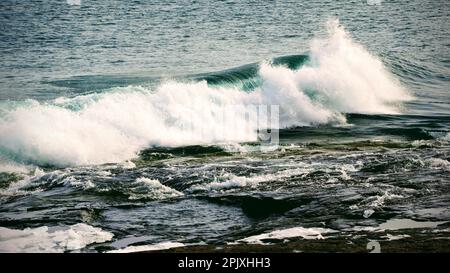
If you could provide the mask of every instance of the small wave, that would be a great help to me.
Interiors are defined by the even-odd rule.
[[[142,252],[149,251],[162,250],[186,246],[182,243],[174,242],[163,242],[157,244],[149,245],[129,246],[125,248],[116,250],[108,251],[108,253],[125,253]]]
[[[383,223],[378,226],[374,227],[355,227],[354,230],[359,231],[365,231],[380,232],[389,230],[396,231],[394,230],[415,229],[421,229],[428,228],[432,229],[436,228],[440,225],[444,224],[449,222],[442,221],[438,222],[426,221],[417,221],[410,219],[391,219]]]
[[[442,140],[446,141],[450,141],[450,133],[447,133],[443,138],[442,136]]]
[[[430,140],[434,139],[432,135],[432,134],[421,128],[416,128],[412,127],[414,128],[379,128],[378,131],[385,134],[397,136],[401,136],[407,139],[416,140]]]
[[[211,86],[228,86],[237,87],[242,90],[246,91],[250,91],[254,90],[262,85],[263,81],[259,72],[260,63],[253,63],[242,66],[217,72],[196,75],[188,77],[200,81],[204,80]],[[309,55],[290,55],[275,58],[269,61],[270,64],[274,66],[284,66],[292,70],[295,70],[306,64],[309,60]]]
[[[31,190],[25,189],[34,181],[36,181],[43,177],[46,173],[41,169],[36,167],[34,171],[29,174],[22,174],[22,176],[17,181],[13,181],[5,188],[0,190],[0,198],[10,197],[17,196],[26,195],[30,194],[34,192],[41,191],[41,189],[37,188]]]
[[[183,193],[167,186],[162,184],[158,179],[154,179],[143,177],[139,177],[133,181],[128,178],[118,180],[117,178],[110,176],[110,173],[102,171],[100,172],[94,172],[90,174],[94,179],[88,179],[75,173],[60,179],[57,183],[74,188],[77,190],[86,191],[100,195],[100,196],[105,195],[111,198],[126,199],[132,201],[146,201],[163,200],[183,196]],[[104,173],[108,174],[105,177]]]
[[[444,159],[438,158],[430,158],[426,160],[426,163],[428,163],[430,167],[443,170],[449,172],[450,172],[450,162]]]

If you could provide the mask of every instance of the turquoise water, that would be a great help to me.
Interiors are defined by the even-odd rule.
[[[249,236],[300,227],[302,232],[318,232],[329,238],[390,240],[388,234],[430,238],[448,237],[450,162],[450,80],[449,1],[354,1],[180,1],[79,1],[1,1],[0,8],[0,251],[107,251],[139,245],[162,247],[173,244],[210,244],[214,246],[238,241],[245,244]],[[265,150],[255,131],[241,132],[219,117],[230,105],[261,105],[279,105],[279,146]],[[421,224],[391,229],[386,223],[396,222]],[[61,247],[61,242],[78,242],[78,247]],[[296,239],[309,237],[301,232],[292,237]],[[37,239],[38,249],[26,243]],[[223,132],[230,133],[232,139],[223,139]]]

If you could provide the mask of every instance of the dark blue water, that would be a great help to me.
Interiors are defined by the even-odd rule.
[[[193,244],[262,243],[267,236],[277,239],[304,240],[318,237],[371,240],[386,241],[420,237],[425,239],[448,238],[450,190],[450,80],[449,1],[307,1],[172,1],[13,1],[0,2],[0,251],[105,251],[140,245],[147,249]],[[232,105],[279,105],[279,144],[266,150],[254,131],[239,131],[219,117]],[[411,249],[421,251],[419,243]],[[232,139],[223,139],[225,131]]]

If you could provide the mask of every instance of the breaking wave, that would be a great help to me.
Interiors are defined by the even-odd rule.
[[[283,128],[324,124],[345,124],[345,113],[384,114],[397,114],[401,112],[400,103],[411,98],[408,93],[390,73],[379,59],[368,52],[362,45],[355,43],[337,21],[332,21],[327,24],[328,36],[312,40],[309,54],[261,63],[256,69],[246,68],[245,73],[229,71],[197,77],[198,80],[165,81],[154,88],[135,86],[110,88],[107,92],[79,96],[71,98],[63,97],[43,102],[32,100],[2,103],[0,113],[0,157],[20,163],[61,166],[100,164],[110,162],[121,162],[134,157],[144,148],[151,146],[170,146],[199,145],[228,142],[246,142],[257,141],[257,120],[246,115],[249,105],[279,105],[279,126]],[[237,130],[236,124],[240,124],[243,130]]]

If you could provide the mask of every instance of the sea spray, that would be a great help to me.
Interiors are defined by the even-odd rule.
[[[112,88],[109,92],[43,102],[31,101],[4,111],[0,120],[0,156],[19,162],[56,165],[60,166],[98,164],[124,161],[134,157],[144,148],[151,146],[168,146],[201,145],[226,142],[250,142],[258,140],[258,121],[245,114],[250,106],[263,105],[267,106],[274,105],[279,106],[279,128],[323,124],[345,124],[344,113],[383,113],[388,114],[401,113],[396,104],[411,98],[407,92],[383,65],[381,61],[371,54],[362,46],[353,41],[336,20],[328,23],[328,37],[312,40],[310,52],[310,61],[295,70],[262,62],[259,72],[262,84],[250,93],[231,86],[209,86],[206,81],[194,82],[165,81],[153,90],[138,86]],[[236,106],[232,113],[242,113],[237,118],[223,118],[229,106]],[[236,129],[236,124],[240,124],[246,130]]]

